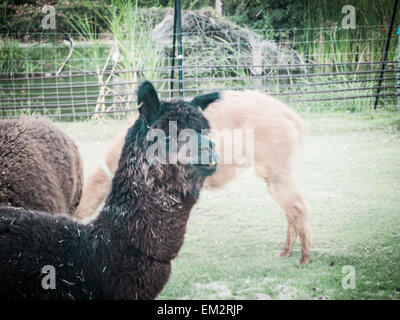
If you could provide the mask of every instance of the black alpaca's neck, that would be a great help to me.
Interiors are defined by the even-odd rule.
[[[126,246],[137,250],[150,258],[165,262],[169,261],[176,256],[183,243],[186,226],[190,211],[196,200],[196,197],[186,197],[182,199],[181,195],[164,183],[154,171],[148,165],[143,157],[137,155],[144,155],[133,148],[127,143],[123,150],[119,164],[112,183],[112,189],[98,218],[94,223],[95,229],[107,230],[112,239],[123,239]]]

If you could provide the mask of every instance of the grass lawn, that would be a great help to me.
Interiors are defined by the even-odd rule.
[[[312,261],[309,265],[299,265],[300,247],[298,241],[290,258],[280,258],[279,253],[283,247],[286,234],[286,219],[282,210],[267,193],[265,182],[254,175],[251,169],[218,191],[204,190],[189,219],[185,242],[178,257],[174,260],[171,278],[158,298],[168,299],[400,299],[400,117],[399,113],[371,112],[358,113],[304,114],[308,129],[298,174],[300,185],[311,207],[311,223],[313,232]],[[87,173],[103,153],[110,139],[123,124],[116,122],[103,123],[84,122],[62,124],[63,129],[74,138],[81,150]],[[355,271],[355,289],[343,289],[342,280],[348,273],[342,273],[343,266],[353,266]]]

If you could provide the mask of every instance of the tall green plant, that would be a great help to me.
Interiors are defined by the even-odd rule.
[[[105,112],[114,109],[116,103],[125,103],[127,109],[130,109],[130,102],[135,100],[135,95],[138,79],[145,78],[151,80],[159,78],[162,66],[161,49],[154,45],[152,39],[152,25],[143,15],[138,8],[137,4],[127,0],[112,0],[106,12],[97,11],[98,19],[102,21],[110,32],[113,44],[99,39],[97,30],[91,22],[90,18],[85,15],[73,18],[73,27],[80,37],[90,44],[75,51],[77,55],[89,60],[90,65],[95,68],[99,86],[99,96],[95,110]],[[114,103],[107,107],[106,100],[112,93]],[[121,84],[124,88],[124,93],[119,92],[117,84]]]
[[[20,46],[18,40],[8,39],[4,40],[0,39],[0,77],[10,77],[16,74],[22,74],[28,72],[32,69],[30,65],[26,62],[27,60],[26,52]]]
[[[159,67],[162,67],[162,50],[154,44],[152,40],[152,26],[151,22],[145,19],[142,13],[138,10],[137,1],[133,4],[131,1],[123,0],[113,0],[109,10],[109,15],[104,17],[107,25],[112,34],[121,57],[118,66],[118,70],[134,70],[131,72],[121,74],[122,79],[130,81],[136,81],[141,77],[151,80],[158,79],[160,75]]]
[[[111,74],[106,76],[105,72],[110,60],[110,54],[104,63],[104,47],[98,37],[97,29],[85,13],[81,16],[77,15],[72,18],[72,26],[80,38],[85,40],[83,44],[79,45],[75,51],[75,55],[86,61],[90,64],[90,68],[94,68],[95,70],[99,86],[99,95],[97,99],[97,103],[95,108],[95,112],[103,111],[102,112],[107,111],[105,101],[108,94],[112,92],[112,88],[108,87],[107,86],[111,78]],[[84,69],[86,69],[87,65],[83,65]],[[95,115],[95,119],[100,116]]]

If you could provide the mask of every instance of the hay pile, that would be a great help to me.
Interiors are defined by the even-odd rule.
[[[295,65],[304,63],[301,57],[295,50],[271,40],[265,40],[259,35],[245,28],[242,28],[231,22],[219,16],[213,10],[201,10],[199,11],[186,11],[182,13],[182,24],[184,55],[184,62],[185,66],[196,65],[264,65],[288,64]],[[174,16],[173,13],[167,13],[163,20],[154,27],[153,34],[153,40],[157,45],[161,45],[168,51],[172,45]],[[250,68],[251,74],[267,74],[273,71],[279,71],[278,69],[262,68]],[[290,67],[292,71],[297,68]]]

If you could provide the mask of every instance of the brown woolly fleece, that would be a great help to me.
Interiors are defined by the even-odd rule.
[[[269,192],[285,212],[288,222],[287,234],[285,247],[281,254],[284,258],[289,255],[298,236],[300,237],[302,248],[302,254],[301,263],[306,263],[310,260],[311,230],[308,221],[308,206],[296,184],[294,174],[297,155],[302,143],[303,135],[303,120],[298,114],[281,101],[273,98],[259,91],[225,91],[217,94],[218,98],[211,101],[205,108],[204,114],[208,120],[212,129],[220,132],[226,128],[232,132],[236,129],[254,129],[254,167],[257,175],[264,179],[267,183]],[[93,170],[84,183],[82,199],[75,213],[76,218],[88,218],[96,209],[104,199],[110,190],[111,180],[99,164]],[[221,155],[222,161],[219,165],[215,174],[207,178],[205,182],[205,187],[219,188],[234,178],[246,165],[236,162],[227,165],[224,161],[228,155],[233,157],[233,153],[227,155],[224,145],[224,140],[214,136],[213,140],[216,145],[216,152]],[[111,171],[115,172],[123,144],[123,137],[126,132],[127,126],[115,137],[105,156],[105,162]],[[242,148],[244,154],[246,147],[244,142]],[[201,99],[202,95],[193,99]],[[243,142],[245,138],[243,133]]]
[[[82,163],[78,148],[70,138],[49,120],[29,118],[22,118],[18,120],[0,120],[0,205],[6,205],[10,206],[55,213],[73,213],[79,203],[82,194],[83,174]]]

